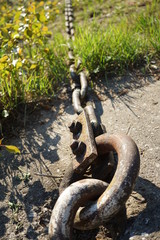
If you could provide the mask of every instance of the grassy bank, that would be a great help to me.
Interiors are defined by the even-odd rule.
[[[117,6],[112,3],[115,1],[106,1],[114,6],[112,10],[108,10],[110,14],[109,17],[102,17],[101,13],[97,14],[97,9],[95,6],[95,13],[92,8],[92,18],[90,18],[90,23],[84,20],[82,25],[79,28],[77,25],[76,39],[74,44],[75,48],[75,54],[81,57],[84,66],[90,73],[95,72],[95,73],[103,71],[116,73],[136,67],[141,66],[144,64],[148,65],[153,58],[159,58],[160,54],[160,1],[153,1],[141,7],[135,3],[132,7],[128,7],[122,3],[117,4]],[[112,5],[107,5],[108,9]],[[104,4],[105,1],[100,1]],[[89,16],[91,13],[89,10]],[[129,12],[131,14],[125,14]]]
[[[77,35],[75,43],[75,54],[80,56],[83,63],[83,67],[87,68],[90,73],[104,71],[116,73],[136,67],[141,66],[144,64],[149,64],[152,59],[160,56],[160,20],[159,16],[150,15],[150,11],[146,13],[138,15],[140,16],[133,15],[131,19],[123,18],[120,22],[115,25],[110,23],[107,27],[101,27],[94,21],[91,26],[86,25],[77,29]]]
[[[64,17],[64,1],[54,2],[56,1],[26,1],[26,3],[19,1],[18,6],[6,3],[6,1],[0,0],[1,7],[0,20],[0,109],[2,115],[4,109],[9,110],[13,109],[21,102],[25,103],[29,101],[37,100],[46,96],[53,96],[57,89],[61,87],[63,82],[67,80],[68,69],[67,64],[67,52],[66,41],[63,33],[65,28]],[[76,19],[75,23],[76,27],[76,38],[74,44],[74,49],[75,55],[81,57],[83,66],[87,69],[89,73],[95,73],[103,71],[117,73],[139,66],[150,63],[151,59],[159,58],[160,52],[160,1],[146,1],[135,3],[129,5],[128,1],[118,1],[114,0],[108,1],[99,0],[89,1],[73,1],[75,11]]]

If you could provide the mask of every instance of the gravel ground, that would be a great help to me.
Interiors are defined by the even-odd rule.
[[[5,152],[1,151],[0,172],[0,239],[6,240],[35,239],[47,239],[48,225],[52,209],[58,196],[58,187],[64,173],[71,159],[69,146],[70,138],[69,132],[67,126],[75,117],[70,101],[66,98],[47,105],[41,105],[41,111],[34,111],[32,118],[28,115],[26,128],[20,131],[19,135],[9,139],[9,143],[17,145],[21,150],[21,154],[17,156],[10,155]],[[160,210],[159,206],[160,200],[160,159],[159,155],[160,145],[160,81],[150,77],[141,84],[132,79],[123,81],[119,80],[117,85],[113,85],[102,81],[97,87],[96,93],[94,97],[97,115],[106,127],[109,134],[121,132],[125,133],[131,136],[137,144],[139,148],[141,159],[141,164],[140,173],[133,192],[130,197],[127,203],[127,224],[125,232],[120,237],[121,240],[129,239],[131,240],[160,239]],[[74,239],[114,239],[113,234],[107,235],[103,228],[92,232],[74,232]],[[52,175],[58,178],[40,176],[40,174]],[[16,136],[16,127],[14,130]]]

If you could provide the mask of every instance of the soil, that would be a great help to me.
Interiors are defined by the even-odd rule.
[[[55,100],[41,105],[40,109],[27,112],[26,118],[22,117],[21,121],[26,123],[25,128],[18,127],[18,123],[14,127],[12,133],[15,135],[4,141],[8,143],[16,145],[21,151],[21,155],[13,155],[1,150],[0,170],[0,239],[6,240],[35,239],[41,240],[48,239],[48,225],[52,209],[58,197],[58,187],[65,171],[71,160],[69,144],[71,139],[68,129],[68,124],[76,118],[69,97],[71,93],[66,87],[59,97]],[[142,240],[149,239],[160,240],[160,158],[159,154],[160,148],[160,89],[159,72],[146,76],[135,74],[131,74],[115,79],[114,83],[110,80],[103,80],[99,79],[99,84],[95,85],[96,91],[92,96],[94,100],[97,116],[102,122],[106,126],[108,134],[123,132],[131,136],[139,147],[141,162],[140,172],[134,190],[126,204],[127,208],[127,222],[125,230],[119,238],[114,237],[111,230],[108,231],[105,227],[88,232],[82,232],[74,231],[74,239],[101,239]]]

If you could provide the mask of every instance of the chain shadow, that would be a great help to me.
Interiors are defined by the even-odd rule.
[[[105,97],[111,99],[112,99],[118,96],[121,96],[127,93],[128,91],[143,87],[144,86],[148,84],[152,84],[156,81],[152,75],[142,75],[142,74],[137,77],[138,76],[134,73],[130,73],[130,74],[117,77],[113,76],[108,76],[101,78],[97,78],[96,87],[96,93],[98,93],[102,96],[100,96],[102,102]]]
[[[96,109],[98,113],[97,117],[100,122],[100,117],[103,113],[101,102],[105,101],[106,99],[110,99],[113,109],[117,108],[116,107],[116,102],[120,101],[124,103],[127,108],[137,117],[138,117],[130,105],[133,101],[135,99],[127,94],[130,91],[138,88],[139,89],[148,84],[153,84],[155,81],[152,75],[142,75],[140,76],[142,79],[137,78],[137,75],[133,73],[134,74],[130,74],[118,77],[111,77],[99,78],[97,79],[95,95],[93,97],[96,102]]]
[[[47,202],[51,202],[51,198],[57,194],[56,189],[53,191],[53,186],[55,183],[52,179],[50,182],[51,188],[46,190],[46,181],[44,181],[40,178],[34,177],[25,184],[23,179],[20,181],[16,179],[19,172],[18,168],[22,167],[29,171],[36,171],[40,173],[53,174],[50,170],[50,165],[58,161],[60,159],[57,151],[59,147],[58,145],[61,140],[60,134],[61,128],[61,121],[55,126],[53,128],[53,122],[56,118],[58,113],[61,109],[58,103],[56,109],[46,116],[46,111],[36,117],[37,121],[34,121],[31,116],[28,120],[30,123],[29,131],[23,131],[21,138],[17,140],[13,140],[14,144],[23,150],[21,156],[12,157],[14,155],[5,154],[4,160],[0,162],[0,188],[1,192],[0,203],[1,204],[0,223],[1,227],[0,232],[0,237],[5,236],[7,228],[10,222],[10,215],[12,215],[8,205],[8,201],[22,204],[23,209],[23,213],[27,219],[29,224],[25,226],[28,239],[38,239],[39,233],[37,233],[36,226],[32,225],[35,213],[40,213],[44,204],[51,211],[50,205],[51,207],[55,204]],[[109,85],[108,82],[100,82],[100,87],[108,98],[110,98],[113,104],[115,108],[115,100],[112,93],[119,94],[127,85],[130,90],[130,80],[128,83],[124,83],[124,78],[121,83],[120,79],[116,84]],[[96,100],[96,114],[99,121],[103,113],[102,103]],[[36,223],[43,225],[40,231],[44,233],[47,223],[44,221],[42,213],[42,219],[40,215]],[[148,209],[150,211],[149,204],[154,202],[146,194],[147,204],[147,210],[141,213],[138,217],[141,217],[141,214],[147,214]],[[65,111],[73,115],[73,111],[69,108]],[[141,192],[143,196],[145,194],[140,187],[136,190]],[[41,126],[37,130],[37,123]],[[125,99],[131,102],[132,98]],[[146,182],[147,186],[153,184]],[[16,235],[17,237],[22,228],[21,228]],[[67,101],[64,106],[67,107]],[[51,216],[49,212],[47,216]],[[142,230],[138,230],[140,234]],[[143,183],[142,179],[140,182]],[[4,207],[2,204],[3,200]]]
[[[160,188],[158,187],[154,184],[149,181],[149,180],[138,177],[137,182],[135,188],[135,192],[141,195],[146,203],[146,207],[141,211],[133,217],[131,217],[127,219],[126,228],[125,232],[123,233],[118,237],[116,236],[112,238],[111,235],[114,235],[116,230],[113,225],[113,228],[109,228],[108,234],[107,234],[105,239],[124,240],[128,240],[135,236],[141,236],[145,233],[146,234],[151,234],[154,232],[158,232],[160,229],[160,210],[159,206],[160,192]],[[76,230],[73,239],[77,240],[78,239],[82,240],[83,239],[91,240],[95,240],[98,235],[97,234],[99,233],[99,229],[93,229],[95,230],[86,231],[82,231]],[[124,220],[122,216],[120,216],[121,220],[120,225]],[[139,199],[135,196],[134,197],[136,202]]]
[[[160,210],[159,206],[160,192],[160,188],[148,180],[140,177],[138,177],[136,185],[134,190],[138,193],[144,198],[146,203],[146,207],[140,212],[136,216],[132,217],[127,220],[126,232],[118,239],[121,240],[129,240],[130,238],[131,237],[136,235],[140,236],[145,233],[146,234],[151,234],[151,233],[160,231]]]

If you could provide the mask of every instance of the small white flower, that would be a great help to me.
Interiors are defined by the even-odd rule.
[[[18,63],[18,59],[16,59],[12,61],[12,64],[15,68],[17,61]]]

